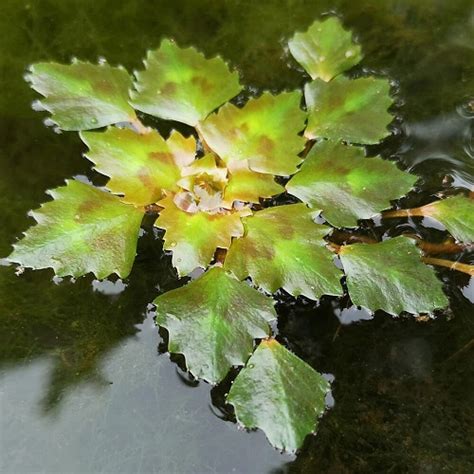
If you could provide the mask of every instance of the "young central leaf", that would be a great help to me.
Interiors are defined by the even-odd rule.
[[[340,283],[341,273],[333,263],[333,255],[326,247],[323,238],[329,231],[328,227],[314,223],[313,219],[316,213],[310,210],[303,204],[295,204],[275,207],[256,212],[253,216],[244,219],[246,233],[244,237],[233,242],[225,261],[225,267],[241,279],[250,276],[256,285],[271,293],[281,288],[294,296],[303,295],[312,299],[317,299],[324,294],[342,296],[342,289]]]
[[[347,278],[347,285],[352,302],[356,305],[365,307],[373,311],[381,309],[392,315],[397,315],[403,311],[415,314],[422,313],[430,313],[437,309],[446,307],[449,303],[442,290],[442,284],[436,277],[432,269],[421,262],[421,253],[413,240],[405,237],[396,238],[375,244],[354,244],[341,247],[340,256]]]
[[[20,242],[14,245],[14,250],[8,259],[24,266],[39,269],[52,267],[58,277],[69,276],[78,277],[92,271],[100,280],[113,273],[125,278],[130,273],[136,252],[136,246],[143,214],[134,207],[120,202],[119,198],[88,185],[75,181],[67,181],[67,186],[48,191],[54,200],[46,203],[38,211],[31,212],[38,224],[28,231]]]
[[[189,371],[195,376],[211,383],[216,383],[222,380],[232,366],[243,365],[252,352],[255,338],[265,338],[270,334],[269,322],[276,319],[273,301],[244,283],[240,282],[220,268],[212,268],[202,276],[183,287],[168,292],[158,297],[154,302],[157,314],[156,318],[157,324],[166,328],[169,333],[169,352],[184,354]]]
[[[182,210],[176,206],[171,197],[159,202],[164,208],[160,213],[155,225],[166,230],[164,249],[172,251],[173,266],[177,268],[179,277],[190,273],[197,267],[206,268],[211,261],[217,248],[229,249],[232,237],[239,237],[243,235],[244,229],[241,220],[241,213],[237,212],[216,213],[212,214],[205,212],[188,213]]]
[[[94,129],[121,122],[133,121],[136,117],[134,110],[129,104],[129,91],[132,81],[126,70],[120,67],[112,67],[106,64],[96,65],[78,61],[68,65],[52,63],[40,63],[32,65],[26,79],[31,83],[31,87],[45,97],[39,104],[52,114],[52,119],[62,130],[83,130]]]
[[[308,110],[308,124],[304,134],[308,139],[325,138],[346,141],[359,144],[375,144],[390,133],[387,128],[393,118],[387,110],[393,101],[389,96],[390,84],[386,79],[378,79],[371,77],[362,78],[354,80],[339,76],[328,83],[318,79],[305,85],[305,98]]]
[[[327,82],[342,72],[356,65],[362,58],[360,46],[353,43],[351,32],[345,30],[338,18],[331,17],[321,22],[317,21],[312,24],[306,32],[302,33],[296,33],[288,43],[290,51],[293,56],[303,67],[313,79],[319,78]]]
[[[203,122],[197,125],[205,141],[225,162],[231,172],[236,168],[242,168],[242,164],[257,172],[285,176],[295,173],[301,160],[297,155],[301,152],[304,146],[304,139],[297,134],[304,128],[305,114],[300,108],[301,95],[299,91],[293,91],[279,94],[275,96],[269,93],[265,93],[258,98],[250,99],[243,108],[239,108],[229,103],[225,105],[215,114],[211,115]]]
[[[194,48],[180,48],[171,40],[163,40],[158,50],[148,52],[144,71],[136,73],[135,91],[131,93],[134,106],[141,111],[165,119],[179,121],[194,127],[200,120],[205,119],[208,114],[239,93],[241,89],[237,72],[230,72],[224,61],[219,57],[208,59]]]
[[[286,185],[287,191],[316,209],[323,209],[323,215],[328,222],[337,227],[356,227],[358,219],[368,219],[382,210],[390,207],[390,201],[398,198],[410,191],[418,177],[399,170],[394,163],[377,158],[366,158],[362,149],[355,147],[327,141],[322,141],[312,148],[300,170]]]
[[[231,206],[234,201],[250,202],[259,204],[260,198],[269,198],[273,196],[284,192],[284,188],[275,182],[274,177],[271,175],[254,172],[247,168],[241,168],[233,170],[229,175],[229,181],[225,190],[224,199],[228,206]]]
[[[103,133],[93,132],[81,132],[81,138],[90,150],[85,156],[95,164],[95,170],[111,178],[106,186],[114,193],[124,195],[123,201],[129,203],[142,206],[154,203],[162,197],[163,191],[175,191],[179,189],[177,183],[181,178],[181,168],[191,164],[194,160],[196,149],[196,143],[193,137],[185,138],[174,130],[166,142],[155,130],[145,134],[140,134],[128,129],[110,128]]]
[[[223,204],[223,196],[227,181],[227,169],[223,167],[218,166],[216,156],[212,154],[209,154],[195,161],[188,166],[182,169],[182,178],[178,183],[184,191],[182,191],[175,196],[174,201],[177,206],[183,210],[192,213],[200,211],[206,211],[212,213],[219,212]]]
[[[316,430],[318,419],[325,411],[325,397],[330,388],[329,383],[315,370],[273,339],[262,341],[234,382],[226,400],[233,405],[238,422],[248,429],[260,428],[264,431],[269,441],[275,448],[292,453],[301,447],[306,436]]]

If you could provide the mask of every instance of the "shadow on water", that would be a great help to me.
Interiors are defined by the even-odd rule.
[[[349,302],[323,298],[318,304],[281,295],[278,307],[280,336],[294,352],[320,371],[333,375],[335,405],[321,422],[318,436],[308,438],[297,458],[281,455],[269,446],[261,432],[244,433],[232,422],[232,413],[223,404],[226,383],[212,390],[212,407],[209,385],[189,382],[157,347],[160,341],[146,306],[161,292],[179,285],[167,256],[162,256],[160,239],[148,226],[140,240],[139,258],[129,279],[98,283],[90,277],[53,283],[51,271],[30,272],[17,276],[13,267],[0,266],[1,467],[2,472],[246,472],[343,473],[362,472],[469,473],[474,471],[474,407],[473,319],[474,285],[465,275],[439,270],[451,301],[451,309],[433,322],[376,314],[374,318],[349,306]],[[73,56],[94,61],[100,55],[129,69],[138,68],[146,50],[157,46],[161,37],[172,36],[182,45],[193,44],[209,55],[220,54],[238,68],[249,95],[299,87],[305,79],[282,45],[295,30],[302,30],[323,13],[335,11],[356,34],[366,55],[355,75],[365,69],[382,72],[396,79],[399,100],[394,109],[400,118],[391,138],[368,152],[392,159],[421,177],[416,189],[403,202],[414,207],[429,201],[434,194],[474,186],[473,118],[474,64],[474,10],[470,1],[397,0],[251,1],[124,1],[86,0],[3,0],[0,29],[3,33],[1,51],[0,140],[0,204],[2,208],[0,256],[8,255],[11,243],[32,223],[25,213],[47,199],[43,191],[62,184],[65,178],[78,175],[100,182],[81,155],[85,149],[75,133],[56,134],[41,123],[42,115],[29,108],[35,96],[21,79],[27,65],[42,60],[68,61]],[[382,222],[364,223],[365,233],[397,235],[406,230],[439,241],[445,234],[424,221],[392,221],[390,229]],[[467,253],[448,257],[474,263],[474,255]]]

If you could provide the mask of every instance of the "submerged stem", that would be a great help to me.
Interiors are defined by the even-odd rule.
[[[467,264],[459,262],[442,259],[436,258],[427,257],[423,257],[422,259],[424,263],[448,268],[451,270],[456,270],[467,274],[474,277],[474,265]]]
[[[421,207],[414,208],[408,209],[397,209],[383,212],[382,215],[383,218],[388,218],[411,217],[423,217],[429,215],[426,211],[426,205]]]
[[[448,239],[441,243],[434,243],[423,240],[418,236],[413,234],[402,234],[406,237],[416,240],[419,248],[426,254],[440,254],[444,253],[451,254],[459,253],[465,250],[470,250],[474,248],[474,244],[466,244],[456,243],[453,239]],[[335,229],[331,235],[331,237],[338,245],[345,244],[345,242],[354,243],[365,243],[370,244],[377,243],[377,240],[369,236],[353,234],[349,232],[337,230]]]
[[[418,243],[418,245],[425,253],[430,254],[451,253],[455,254],[461,252],[465,250],[469,250],[474,249],[474,244],[459,244],[450,239],[446,240],[445,242],[439,243],[433,243],[422,240],[418,237],[413,235],[407,235],[408,237],[416,239]]]

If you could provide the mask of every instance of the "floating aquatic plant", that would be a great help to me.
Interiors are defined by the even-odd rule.
[[[32,65],[27,77],[32,87],[44,97],[35,106],[51,113],[49,121],[62,130],[78,130],[95,170],[109,178],[105,189],[71,179],[63,186],[48,192],[53,199],[31,214],[37,222],[15,246],[8,260],[35,269],[52,267],[56,275],[77,277],[91,272],[101,279],[115,273],[124,279],[131,272],[144,213],[157,214],[155,226],[164,230],[164,243],[179,277],[193,276],[190,282],[155,299],[157,324],[169,331],[168,351],[183,354],[190,373],[213,384],[221,382],[233,367],[245,367],[238,373],[226,400],[234,406],[236,419],[246,428],[262,428],[274,447],[288,451],[299,449],[306,435],[316,430],[330,386],[324,377],[278,342],[270,324],[277,318],[272,295],[278,290],[315,300],[326,294],[339,298],[347,291],[354,304],[398,316],[401,312],[430,313],[449,304],[430,263],[447,265],[445,260],[425,258],[417,241],[407,235],[372,243],[357,236],[360,221],[382,214],[383,218],[430,217],[444,225],[454,238],[465,244],[474,241],[474,208],[472,196],[458,194],[414,209],[391,209],[393,202],[413,189],[418,177],[399,169],[395,163],[378,157],[366,157],[363,145],[375,144],[390,134],[391,85],[387,77],[352,77],[342,74],[360,62],[362,51],[335,16],[316,22],[304,33],[296,33],[289,43],[289,51],[310,77],[302,92],[263,93],[239,106],[229,101],[242,91],[238,75],[219,57],[209,59],[193,48],[184,49],[166,39],[156,51],[148,52],[144,70],[131,77],[124,68],[76,61],[68,65],[45,63]],[[142,123],[137,112],[194,126],[194,132],[186,137],[174,129],[167,138]],[[280,205],[269,198],[285,193],[299,199],[301,203]],[[337,243],[337,228],[344,228],[351,238]],[[472,266],[454,267],[472,274]],[[196,278],[197,268],[206,271]]]

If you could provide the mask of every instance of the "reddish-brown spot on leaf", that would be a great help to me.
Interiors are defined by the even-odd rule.
[[[201,90],[205,93],[210,93],[213,91],[214,87],[212,83],[208,81],[205,77],[199,76],[195,76],[191,79],[191,83],[201,88]]]
[[[78,209],[78,214],[81,215],[86,215],[90,213],[94,210],[100,207],[100,202],[93,200],[88,200],[81,204],[80,205]]]
[[[170,153],[166,152],[151,152],[150,154],[149,152],[149,157],[154,160],[159,161],[169,161],[170,155]]]
[[[176,84],[172,82],[168,82],[164,84],[162,88],[162,94],[166,95],[170,94],[174,94],[176,92],[177,88]]]
[[[258,152],[263,154],[267,154],[273,152],[275,145],[274,141],[267,136],[263,134],[260,138],[258,146]]]

